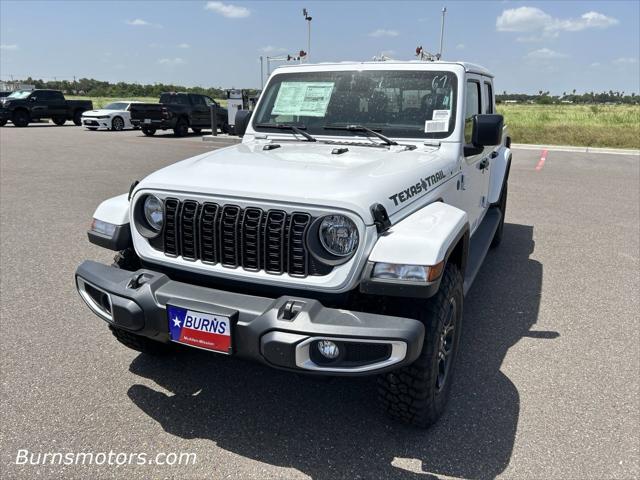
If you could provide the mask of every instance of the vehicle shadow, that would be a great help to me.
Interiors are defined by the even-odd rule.
[[[317,378],[287,373],[229,357],[216,356],[196,350],[161,359],[140,355],[130,365],[131,372],[154,381],[170,394],[141,385],[133,385],[128,392],[130,399],[169,433],[184,438],[204,438],[214,441],[217,446],[248,458],[278,466],[294,468],[316,479],[353,478],[438,478],[438,474],[466,478],[492,478],[504,471],[510,461],[519,417],[520,401],[517,387],[499,370],[507,351],[523,337],[528,336],[542,340],[559,336],[554,332],[529,332],[537,320],[542,282],[542,264],[529,258],[533,250],[533,226],[505,224],[503,244],[490,254],[465,302],[463,338],[451,401],[447,412],[435,426],[426,431],[394,423],[378,411],[374,378]]]

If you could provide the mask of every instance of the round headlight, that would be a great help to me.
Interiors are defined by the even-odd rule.
[[[319,236],[322,246],[331,254],[340,257],[345,257],[350,255],[357,249],[359,237],[356,225],[351,219],[343,215],[331,215],[325,217],[322,221],[319,228]]]
[[[144,201],[143,209],[145,218],[147,222],[150,227],[157,231],[161,230],[163,225],[164,213],[163,204],[161,200],[156,197],[152,195],[148,195]]]

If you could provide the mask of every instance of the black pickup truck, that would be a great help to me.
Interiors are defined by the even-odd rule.
[[[17,127],[26,127],[29,123],[43,119],[50,119],[57,125],[62,125],[68,120],[72,120],[77,126],[81,125],[81,117],[83,112],[94,109],[91,100],[66,100],[62,92],[55,90],[38,89],[29,91],[25,90],[18,90],[7,96],[0,99],[0,126],[4,126],[9,120]]]
[[[203,128],[211,129],[211,106],[215,104],[217,112],[217,124],[223,133],[228,133],[229,127],[227,122],[228,118],[227,110],[223,108],[216,102],[209,97],[204,95],[188,93],[175,93],[161,93],[159,104],[147,103],[137,103],[131,105],[131,123],[135,126],[140,127],[145,135],[150,136],[154,135],[157,130],[163,130],[172,129],[176,136],[186,136],[190,127],[194,133],[200,133]]]

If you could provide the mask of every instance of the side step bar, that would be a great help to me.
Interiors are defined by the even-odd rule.
[[[464,283],[464,295],[466,295],[477,275],[490,247],[493,238],[502,218],[502,212],[497,208],[490,208],[485,215],[483,220],[474,233],[470,240],[469,252],[466,269]]]

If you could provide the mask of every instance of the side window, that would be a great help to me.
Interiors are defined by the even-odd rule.
[[[201,106],[205,105],[205,102],[203,97],[198,95],[191,95],[191,99],[194,106]]]
[[[467,82],[466,96],[465,125],[464,133],[465,137],[465,143],[471,143],[472,137],[472,129],[473,124],[472,117],[477,114],[481,114],[481,103],[480,84],[479,82],[471,80]]]
[[[38,91],[40,92],[36,92],[34,96],[37,97],[37,101],[43,102],[44,101],[49,101],[52,99],[51,94],[51,92],[47,91]]]
[[[214,101],[209,97],[203,97],[206,104],[209,108],[212,105],[217,105],[215,101]]]
[[[494,103],[492,87],[489,82],[484,82],[484,97],[486,100],[484,105],[484,109],[483,113],[488,114],[494,113],[493,107]]]
[[[64,97],[62,93],[60,92],[50,92],[50,100],[58,102],[64,101]]]

